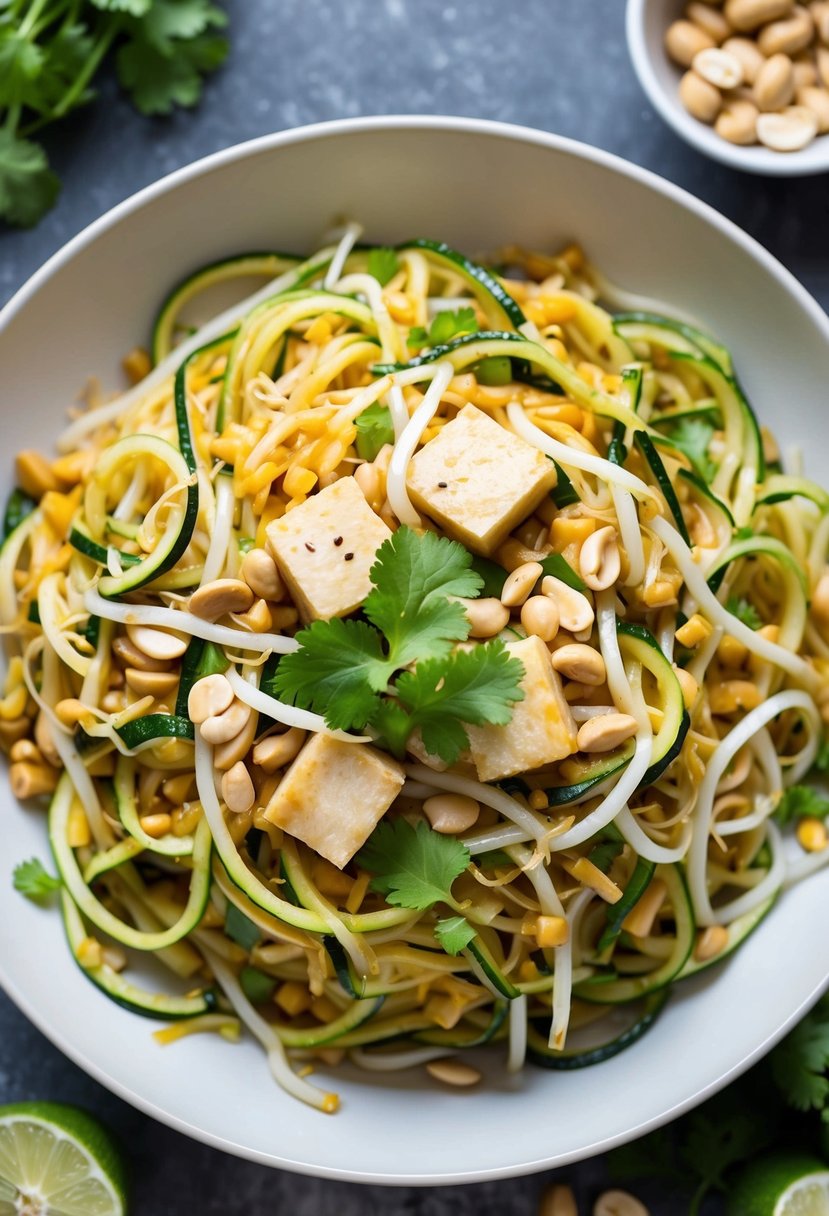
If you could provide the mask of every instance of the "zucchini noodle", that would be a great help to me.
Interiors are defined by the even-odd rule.
[[[0,699],[0,737],[17,797],[51,801],[48,824],[68,942],[89,981],[118,1004],[174,1024],[161,1043],[204,1029],[245,1030],[262,1045],[275,1081],[297,1099],[333,1114],[339,1098],[304,1079],[316,1067],[350,1066],[389,1077],[489,1044],[511,1072],[592,1064],[640,1037],[660,1011],[669,986],[735,950],[784,889],[828,864],[827,821],[788,833],[789,796],[825,759],[829,690],[829,494],[794,468],[781,469],[738,383],[729,351],[685,313],[611,285],[574,246],[550,254],[510,245],[478,262],[431,239],[388,250],[359,244],[362,228],[348,222],[317,255],[245,254],[206,266],[167,294],[153,328],[154,368],[123,393],[77,414],[59,440],[59,460],[21,452],[0,555],[0,625],[9,660]],[[239,303],[211,317],[209,288],[238,282]],[[170,973],[151,991],[132,979],[151,955]],[[97,958],[111,938],[127,949],[125,974]],[[579,1050],[580,1027],[607,1031],[605,1046]],[[620,1039],[612,1025],[617,1004],[637,1020]]]

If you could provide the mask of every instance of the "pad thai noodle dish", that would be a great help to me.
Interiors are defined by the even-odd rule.
[[[571,1069],[603,1061],[643,1036],[676,986],[740,947],[787,886],[828,862],[825,798],[807,781],[829,766],[823,720],[829,720],[829,497],[756,421],[726,347],[680,311],[614,287],[575,245],[549,255],[510,244],[477,262],[433,239],[369,247],[351,223],[311,258],[256,253],[213,263],[178,285],[161,305],[149,343],[123,359],[132,386],[115,399],[91,383],[53,453],[19,452],[0,558],[0,613],[9,656],[0,725],[15,796],[47,803],[51,860],[21,860],[14,885],[60,907],[69,948],[85,978],[116,1003],[161,1022],[160,1044],[197,1032],[255,1037],[283,1089],[324,1112],[337,1110],[335,1071],[427,1069],[434,1081],[473,1085],[489,1067]]]

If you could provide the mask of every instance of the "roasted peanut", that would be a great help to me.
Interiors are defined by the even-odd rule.
[[[611,526],[606,526],[593,533],[582,545],[579,558],[579,566],[582,579],[591,590],[600,591],[609,588],[618,580],[621,570],[621,558],[616,530]]]
[[[669,26],[665,36],[665,43],[667,51],[672,60],[681,66],[689,68],[696,54],[703,50],[713,48],[716,44],[715,40],[695,23],[687,20],[679,20],[674,22]]]
[[[774,151],[789,152],[801,150],[813,141],[818,132],[818,118],[814,111],[804,106],[789,106],[780,113],[761,114],[757,121],[757,133],[759,141]]]
[[[240,575],[256,596],[269,601],[279,601],[283,597],[285,590],[282,579],[275,561],[265,549],[253,548],[245,556],[241,564]]]
[[[543,568],[539,562],[528,562],[519,566],[509,574],[504,584],[500,598],[502,604],[508,607],[513,607],[523,604],[530,594],[536,583],[543,573]]]
[[[743,32],[752,31],[769,22],[789,16],[794,8],[793,0],[726,0],[724,11],[725,18],[734,29]]]
[[[769,112],[777,110],[789,104],[793,97],[795,87],[793,66],[791,60],[783,54],[778,54],[767,60],[758,73],[753,89],[755,103],[760,111]]]
[[[251,809],[255,801],[255,790],[248,770],[242,761],[237,761],[228,770],[224,772],[221,781],[221,789],[224,800],[229,810],[235,814],[244,814]]]
[[[679,96],[682,103],[688,112],[697,119],[708,124],[712,124],[716,118],[722,104],[722,97],[720,92],[717,88],[706,81],[691,69],[683,75],[679,85]]]
[[[749,85],[753,84],[766,59],[753,40],[742,37],[734,37],[726,40],[722,45],[722,50],[728,53],[738,60],[742,69],[743,80]]]
[[[800,5],[795,5],[792,15],[788,18],[768,24],[759,33],[757,43],[759,50],[768,57],[781,53],[792,56],[807,47],[811,42],[815,32],[813,19],[808,9]]]
[[[294,727],[281,734],[272,734],[257,742],[253,750],[253,762],[267,773],[272,773],[283,767],[295,758],[304,743],[306,736],[306,731]]]
[[[474,638],[487,638],[496,636],[508,623],[510,616],[509,609],[498,599],[488,597],[475,600],[459,598],[458,602],[461,603],[470,622],[470,636]]]
[[[481,1080],[482,1074],[476,1069],[462,1061],[454,1059],[441,1059],[432,1061],[426,1065],[427,1072],[435,1079],[453,1087],[469,1087],[475,1085]]]
[[[181,657],[187,648],[190,639],[187,635],[160,628],[127,623],[126,632],[135,647],[151,659],[161,662],[169,662]]]
[[[214,621],[229,613],[244,613],[253,605],[254,593],[249,584],[241,579],[216,579],[197,589],[190,597],[189,606],[190,611],[204,620]]]
[[[480,812],[480,805],[475,799],[462,795],[450,794],[438,794],[426,799],[423,804],[423,810],[433,830],[442,834],[458,834],[468,830],[476,823]]]
[[[538,636],[545,642],[552,641],[558,632],[559,624],[559,612],[557,602],[548,596],[532,596],[526,600],[521,609],[521,622],[528,635]]]
[[[569,643],[555,650],[552,656],[552,665],[563,677],[590,686],[599,686],[605,682],[606,672],[604,660],[600,652],[587,644],[577,643]]]
[[[578,731],[577,740],[578,750],[591,753],[600,753],[612,750],[635,735],[638,728],[637,720],[628,714],[615,713],[603,714],[591,718],[582,724]]]
[[[746,146],[757,142],[756,125],[759,112],[753,102],[746,99],[736,99],[726,102],[716,120],[715,129],[718,135],[735,145]]]
[[[743,83],[743,70],[739,59],[722,48],[713,48],[700,52],[693,60],[693,70],[704,80],[722,90],[727,90],[736,88]]]
[[[223,674],[215,673],[194,682],[188,697],[188,714],[193,723],[199,725],[203,723],[209,718],[223,714],[233,704],[234,694],[231,684]]]
[[[249,706],[238,700],[234,699],[228,708],[221,713],[209,716],[201,722],[200,727],[201,734],[205,741],[214,745],[228,742],[239,734],[247,724],[252,712]]]

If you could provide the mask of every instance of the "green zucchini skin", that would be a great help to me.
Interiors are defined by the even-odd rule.
[[[451,270],[465,279],[487,317],[489,325],[504,327],[511,326],[516,330],[526,323],[526,318],[520,307],[490,272],[442,242],[419,238],[397,246],[398,251],[415,250],[420,251],[430,260]]]
[[[599,982],[584,981],[574,987],[574,995],[589,1003],[607,1005],[625,1004],[649,996],[666,988],[675,980],[687,963],[693,948],[696,926],[691,903],[684,877],[678,865],[658,865],[654,874],[665,882],[676,921],[675,946],[670,956],[648,973],[622,978],[613,978]]]
[[[527,1057],[533,1064],[547,1069],[559,1071],[571,1071],[601,1063],[620,1053],[637,1041],[652,1027],[668,1000],[669,992],[667,988],[648,995],[644,1000],[642,1014],[632,1025],[620,1034],[604,1043],[588,1049],[567,1049],[556,1051],[550,1048],[545,1038],[531,1021],[528,1028]]]
[[[710,959],[698,961],[691,954],[685,964],[676,977],[676,982],[684,980],[721,963],[738,949],[764,920],[776,902],[780,894],[778,890],[757,907],[739,917],[727,926],[728,941],[724,949],[718,954]]]
[[[83,967],[78,961],[77,952],[86,934],[81,914],[66,890],[61,892],[61,911],[68,944],[72,955],[83,975],[109,999],[124,1009],[143,1017],[166,1022],[187,1020],[218,1009],[218,998],[215,990],[209,989],[197,996],[176,996],[148,991],[129,982],[122,975],[106,965],[90,968]]]

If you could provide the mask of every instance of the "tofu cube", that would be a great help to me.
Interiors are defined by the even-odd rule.
[[[524,664],[525,672],[521,687],[525,695],[523,700],[515,704],[511,721],[505,726],[467,726],[472,756],[480,781],[492,781],[532,770],[563,759],[577,751],[577,730],[568,704],[564,697],[559,675],[552,666],[551,657],[545,645],[538,637],[532,636],[520,641],[507,643],[507,650]]]
[[[302,749],[285,774],[264,811],[265,818],[302,841],[341,870],[364,843],[397,796],[405,780],[403,768],[398,762],[369,745],[344,742],[318,732]]]
[[[343,477],[270,524],[267,529],[269,546],[304,621],[346,616],[360,607],[371,589],[369,574],[378,548],[391,534],[390,529],[372,510],[352,477]]]
[[[415,455],[410,463],[407,482],[410,495],[417,508],[441,525],[448,534],[479,554],[489,556],[514,528],[531,513],[556,482],[556,471],[553,463],[541,452],[491,419],[476,407],[468,405]]]

